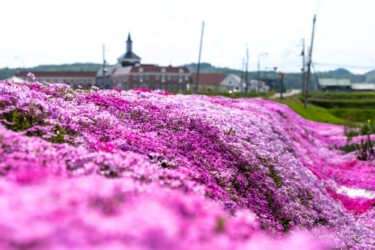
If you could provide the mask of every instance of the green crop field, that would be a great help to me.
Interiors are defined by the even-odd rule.
[[[345,120],[335,116],[328,111],[327,109],[313,105],[308,105],[306,109],[305,109],[303,104],[299,97],[293,97],[292,98],[288,98],[280,101],[279,102],[287,105],[297,113],[306,119],[312,120],[314,121],[334,124],[338,124],[340,125],[345,124]]]
[[[375,120],[375,93],[371,92],[356,92],[352,93],[348,92],[330,92],[328,93],[310,93],[308,100],[308,105],[307,109],[304,108],[302,100],[302,96],[297,96],[280,101],[288,106],[305,118],[308,119],[320,122],[325,122],[335,124],[343,124],[351,126],[358,124],[367,122],[369,120]]]

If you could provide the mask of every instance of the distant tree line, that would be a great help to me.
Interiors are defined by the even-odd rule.
[[[91,63],[75,63],[73,64],[49,65],[43,65],[27,68],[21,68],[18,70],[31,71],[29,72],[42,71],[49,71],[53,72],[54,71],[97,71],[101,68],[101,64]],[[17,69],[15,68],[0,68],[0,79],[4,79],[8,78],[12,76],[16,73]]]
[[[317,72],[317,74],[312,76],[312,81],[316,81],[316,78],[349,78],[353,82],[375,82],[375,71],[371,71],[365,74],[354,74],[343,68],[337,68],[339,69],[322,72]],[[30,72],[37,71],[95,71],[100,70],[101,64],[93,63],[72,63],[74,64],[51,65],[44,65],[23,69]],[[243,72],[239,70],[226,67],[217,67],[209,63],[201,63],[200,72],[205,73],[222,73],[226,74],[233,73],[243,77]],[[286,73],[284,83],[286,88],[301,88],[302,75],[299,71],[295,73]],[[12,68],[0,68],[0,79],[5,79],[15,75],[16,69]],[[259,73],[261,79],[273,79],[277,77],[275,71],[263,71]],[[192,72],[196,72],[198,64],[194,63],[184,65]],[[258,75],[257,71],[251,71],[249,74],[249,79],[257,79]]]

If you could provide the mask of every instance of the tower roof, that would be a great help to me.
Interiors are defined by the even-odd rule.
[[[128,37],[126,43],[126,52],[119,57],[118,60],[119,64],[123,65],[121,66],[126,66],[133,65],[141,62],[141,58],[132,51],[132,41],[130,33],[128,33]]]

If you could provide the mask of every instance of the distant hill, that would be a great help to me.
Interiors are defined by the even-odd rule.
[[[200,68],[200,72],[205,73],[227,73],[225,74],[234,73],[239,74],[242,72],[239,70],[233,69],[226,67],[217,67],[209,63],[201,63]],[[189,63],[191,64],[187,64],[183,65],[183,66],[187,67],[190,71],[195,73],[197,70],[197,63]]]
[[[49,72],[58,71],[96,71],[100,69],[101,65],[102,64],[92,63],[75,63],[71,64],[51,65],[41,65],[34,67],[23,69],[22,70],[33,72],[34,71],[51,71]],[[0,79],[5,79],[10,77],[14,75],[17,69],[13,68],[0,68]]]
[[[366,80],[367,82],[371,82],[375,83],[375,70],[371,70],[373,71],[368,72],[365,74]]]
[[[28,69],[31,71],[96,71],[100,69],[101,65],[102,64],[92,63],[74,63],[72,64],[52,65],[42,65],[30,68]]]

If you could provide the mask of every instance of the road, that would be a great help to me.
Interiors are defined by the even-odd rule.
[[[300,89],[292,89],[292,90],[285,93],[283,93],[283,97],[288,97],[296,95],[302,92],[301,91]],[[280,93],[277,93],[272,96],[270,97],[273,99],[279,99],[280,97]]]

